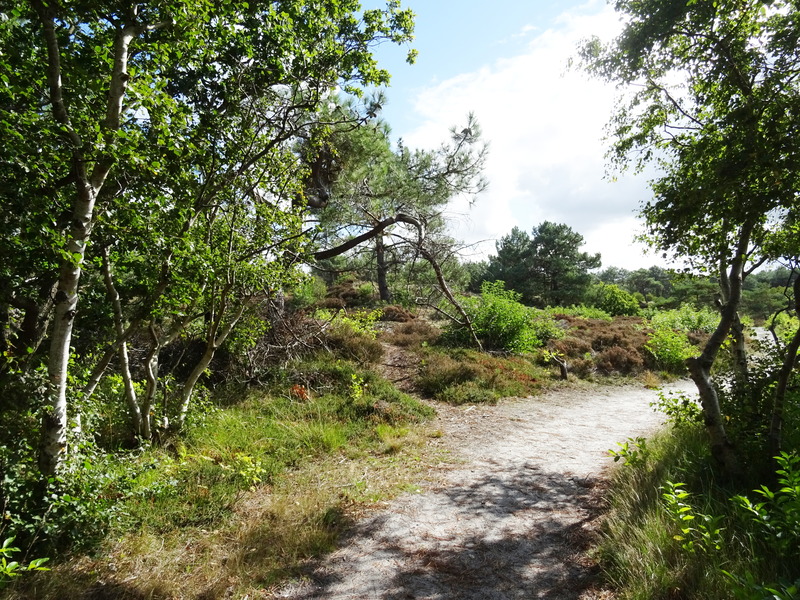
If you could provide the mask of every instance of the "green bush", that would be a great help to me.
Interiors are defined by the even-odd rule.
[[[625,290],[614,284],[599,283],[591,287],[588,293],[588,303],[595,307],[600,309],[612,316],[638,316],[640,313],[639,303],[635,297]]]
[[[800,321],[797,316],[792,315],[782,312],[777,315],[774,320],[774,328],[775,332],[781,341],[785,344],[789,343],[800,325]]]
[[[657,368],[676,373],[681,373],[686,370],[685,361],[696,354],[697,350],[689,341],[685,333],[675,331],[669,328],[657,328],[649,337],[648,341],[645,345],[646,350],[653,356]]]
[[[772,491],[766,484],[753,491],[759,496],[759,501],[754,502],[744,495],[734,496],[733,501],[755,526],[760,542],[770,547],[772,554],[786,560],[793,560],[800,552],[800,456],[784,453],[774,458],[778,464],[777,473],[778,491]]]
[[[4,540],[2,547],[0,547],[0,589],[3,589],[12,578],[17,577],[23,572],[30,571],[50,570],[42,565],[50,559],[46,558],[33,559],[28,565],[22,565],[18,561],[8,560],[13,554],[19,552],[19,548],[10,546],[15,541],[13,537]]]
[[[300,309],[308,307],[318,302],[324,298],[327,292],[327,287],[324,281],[320,278],[314,275],[310,275],[305,278],[292,289],[289,300],[291,308]]]
[[[676,309],[660,311],[655,311],[649,316],[653,329],[670,329],[685,332],[697,332],[710,333],[715,330],[720,320],[719,313],[707,308],[697,309],[693,306],[689,304],[683,304],[680,308]]]
[[[375,363],[383,356],[383,346],[376,339],[377,334],[376,323],[382,315],[382,310],[366,311],[356,311],[349,313],[342,311],[334,313],[324,309],[315,311],[315,318],[331,322],[326,331],[326,340],[330,347],[344,358],[362,363]]]
[[[544,345],[548,340],[560,337],[564,334],[553,319],[545,313],[525,306],[519,302],[521,295],[516,292],[505,289],[502,281],[483,283],[480,298],[468,298],[464,303],[464,307],[471,320],[476,334],[486,349],[507,351],[518,353],[529,352]],[[469,332],[464,328],[450,328],[450,338],[457,343],[468,346],[471,342]]]
[[[485,403],[493,404],[500,398],[499,394],[475,381],[468,381],[445,388],[436,398],[453,405]]]
[[[614,584],[620,598],[663,600],[679,597],[706,600],[733,598],[744,600],[797,600],[800,589],[800,569],[796,560],[800,547],[800,456],[783,452],[777,459],[777,486],[760,485],[750,496],[732,494],[730,481],[723,486],[715,473],[702,423],[696,423],[694,406],[686,407],[678,396],[679,404],[668,401],[678,412],[674,428],[647,441],[638,438],[618,445],[619,449],[610,452],[616,459],[624,459],[625,468],[617,469],[608,496],[611,510],[605,522],[599,557],[607,576]]]

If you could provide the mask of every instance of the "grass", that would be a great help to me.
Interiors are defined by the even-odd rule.
[[[383,501],[401,490],[414,490],[414,478],[432,457],[420,449],[440,432],[426,432],[422,423],[434,413],[428,406],[403,393],[365,366],[381,357],[381,341],[345,328],[328,340],[345,361],[324,353],[289,362],[280,370],[270,369],[260,389],[233,388],[215,393],[217,408],[195,414],[186,436],[136,453],[103,458],[109,463],[104,482],[88,482],[84,488],[114,501],[106,538],[89,553],[77,555],[12,587],[5,598],[113,597],[120,599],[191,597],[258,597],[287,579],[302,577],[308,562],[332,549],[338,536],[365,507]],[[664,451],[638,479],[620,485],[636,490],[637,497],[620,497],[602,553],[611,578],[624,587],[629,573],[641,573],[650,584],[642,598],[663,586],[679,595],[693,582],[707,577],[676,551],[664,515],[659,513],[658,489],[671,463],[680,474],[690,445],[683,444],[682,453]],[[416,385],[426,395],[452,403],[493,402],[502,397],[532,395],[546,385],[557,384],[553,365],[543,365],[537,356],[484,355],[473,350],[436,346],[438,330],[417,319],[395,327],[390,341],[418,355],[422,362]],[[585,346],[564,347],[586,354],[624,346],[624,336],[632,324],[575,318],[569,323],[592,333]],[[611,539],[639,540],[629,551],[616,549]],[[607,360],[621,364],[628,355],[614,351]],[[638,566],[644,555],[664,558],[659,562]],[[652,523],[643,534],[628,523]],[[691,481],[695,489],[704,489],[702,480]],[[640,376],[649,381],[655,379],[644,370]],[[632,517],[624,517],[622,508],[627,506]]]
[[[114,493],[117,500],[109,533],[89,554],[78,554],[53,566],[53,571],[29,576],[6,591],[5,599],[109,597],[121,599],[196,597],[257,597],[281,580],[301,575],[305,562],[332,549],[338,536],[361,509],[411,487],[415,475],[426,466],[419,452],[428,439],[424,425],[434,410],[397,390],[373,372],[320,354],[303,362],[293,363],[265,389],[253,390],[236,400],[233,394],[222,395],[226,405],[202,416],[184,438],[119,459],[118,476],[100,493]]]
[[[791,581],[799,576],[794,561],[771,550],[752,522],[730,499],[736,494],[747,493],[755,484],[733,488],[716,480],[709,455],[705,431],[699,426],[684,426],[663,433],[647,441],[646,447],[615,471],[608,499],[610,510],[604,524],[602,541],[596,553],[606,576],[623,600],[653,600],[683,598],[714,600],[725,598],[774,598],[780,600],[796,597],[779,593],[772,595],[757,590],[761,584],[783,580]],[[748,577],[759,584],[741,584]],[[726,571],[742,579],[738,584]]]

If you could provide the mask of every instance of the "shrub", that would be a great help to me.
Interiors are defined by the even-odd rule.
[[[360,363],[376,363],[384,356],[384,349],[381,343],[365,334],[354,332],[350,330],[337,328],[328,332],[326,339],[328,344],[337,354],[343,358],[356,361]]]
[[[774,319],[774,329],[777,336],[784,344],[788,344],[800,325],[800,321],[797,316],[790,315],[785,312],[780,312]]]
[[[593,355],[593,351],[592,344],[588,341],[580,337],[569,335],[568,336],[551,342],[549,346],[552,350],[561,354],[567,357],[580,357],[582,358]]]
[[[296,310],[305,308],[315,304],[323,300],[327,292],[327,288],[323,280],[316,276],[310,275],[305,278],[295,287],[291,291],[289,302],[290,306]]]
[[[487,349],[501,350],[518,353],[528,352],[544,345],[548,340],[562,336],[563,332],[553,320],[545,313],[526,307],[519,302],[521,295],[513,291],[505,290],[503,281],[496,282],[484,282],[480,298],[471,298],[464,302],[464,307],[472,322],[476,334]],[[458,343],[465,345],[470,344],[469,333],[463,328],[450,328],[451,338]]]
[[[559,318],[564,316],[577,317],[588,319],[596,319],[606,321],[612,321],[612,316],[607,312],[599,308],[593,306],[579,305],[575,305],[568,307],[550,307],[543,310],[555,318]]]
[[[24,566],[18,562],[7,560],[14,554],[20,551],[19,548],[10,546],[14,542],[14,537],[5,539],[0,550],[0,589],[3,589],[12,578],[17,577],[23,572],[29,571],[44,570],[50,570],[42,565],[50,559],[42,558],[32,560],[28,565]]]
[[[404,307],[397,305],[388,305],[383,308],[380,320],[384,321],[403,322],[408,322],[415,319],[414,315]]]
[[[328,297],[339,299],[346,307],[355,307],[367,305],[374,299],[374,289],[372,284],[363,282],[359,284],[349,278],[337,283],[328,290]]]
[[[775,458],[779,467],[776,471],[779,487],[776,492],[764,485],[753,491],[760,499],[755,503],[745,496],[736,496],[732,500],[752,522],[759,534],[760,542],[770,547],[773,554],[790,561],[800,553],[800,455],[784,453]]]
[[[697,400],[691,397],[681,393],[672,392],[668,393],[660,392],[658,401],[650,404],[654,409],[664,414],[668,417],[668,421],[675,427],[682,427],[698,425],[702,423],[703,419],[702,410]]]
[[[348,314],[341,312],[331,316],[329,312],[319,309],[315,314],[316,318],[323,320],[331,320],[331,324],[326,333],[326,340],[330,347],[339,353],[342,357],[364,363],[377,362],[383,356],[384,350],[380,342],[375,339],[377,334],[375,323],[381,314],[381,310],[371,311],[357,311]]]
[[[600,309],[612,316],[636,316],[640,314],[639,304],[636,298],[630,293],[616,285],[612,284],[599,283],[591,287],[588,294],[588,303],[595,307]]]
[[[445,388],[436,398],[454,405],[459,405],[469,403],[495,403],[499,397],[498,393],[481,385],[475,381],[468,381]]]
[[[382,339],[397,346],[404,347],[419,347],[426,343],[434,342],[441,334],[441,331],[436,327],[425,321],[419,320],[415,320],[400,324],[392,330],[388,331],[382,335]]]
[[[610,374],[612,373],[627,374],[638,372],[642,367],[644,362],[640,354],[632,349],[618,346],[614,346],[601,351],[595,358],[595,364],[600,371]]]
[[[456,404],[467,402],[491,402],[504,397],[529,395],[538,388],[538,370],[529,359],[521,357],[504,357],[492,356],[471,350],[457,349],[448,354],[437,350],[428,350],[425,354],[416,383],[421,392],[434,398]]]
[[[707,308],[697,309],[693,306],[689,304],[683,304],[681,308],[654,312],[650,317],[651,324],[654,329],[670,329],[683,332],[697,332],[710,333],[714,331],[718,324],[720,319],[719,314],[712,310]]]
[[[436,398],[450,386],[462,383],[474,378],[478,375],[478,371],[470,364],[462,360],[457,360],[445,354],[437,352],[432,352],[427,354],[421,365],[420,372],[416,382],[421,392],[431,397]]]
[[[670,372],[681,373],[686,370],[685,361],[697,353],[697,349],[691,345],[685,333],[678,332],[668,328],[658,328],[651,334],[645,347],[652,356],[657,367]]]

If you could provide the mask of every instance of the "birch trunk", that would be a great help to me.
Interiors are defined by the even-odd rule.
[[[104,247],[101,251],[103,273],[107,294],[112,305],[114,316],[115,332],[118,339],[122,340],[117,352],[120,362],[120,368],[123,379],[126,402],[133,432],[137,438],[143,436],[142,425],[142,414],[136,394],[130,370],[129,359],[125,337],[126,333],[124,326],[122,308],[119,295],[113,281],[108,248]]]
[[[207,339],[206,348],[203,355],[193,370],[187,378],[181,391],[180,406],[177,425],[178,430],[183,428],[188,413],[192,392],[198,380],[211,363],[216,351],[226,339],[243,315],[245,308],[245,303],[240,304],[228,320],[224,327],[219,327],[224,316],[226,305],[225,298],[226,292],[223,297],[219,311],[210,325]]]
[[[78,289],[87,243],[90,237],[96,199],[111,168],[112,158],[92,147],[87,154],[84,141],[73,127],[63,92],[61,54],[56,27],[56,5],[46,4],[41,0],[32,0],[33,7],[41,24],[47,50],[47,80],[50,106],[54,120],[60,125],[76,173],[75,196],[71,210],[71,222],[65,245],[65,257],[62,261],[56,286],[54,319],[50,341],[48,368],[49,383],[47,409],[44,415],[38,467],[45,476],[55,474],[66,456],[68,423],[66,387],[74,319],[78,305]],[[126,26],[118,31],[114,44],[114,63],[111,74],[105,117],[100,126],[107,133],[119,129],[124,97],[128,82],[127,67],[130,42],[142,31],[139,27]],[[97,150],[97,155],[90,174],[87,165],[88,159]]]

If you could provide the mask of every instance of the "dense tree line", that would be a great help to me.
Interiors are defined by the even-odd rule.
[[[545,306],[578,304],[582,301],[592,280],[589,271],[601,267],[600,254],[591,254],[579,251],[584,242],[583,236],[566,225],[546,221],[532,229],[531,235],[516,227],[496,242],[496,254],[489,257],[488,262],[472,266],[471,289],[478,291],[483,281],[503,281],[508,288],[519,293],[523,302],[533,306]]]

